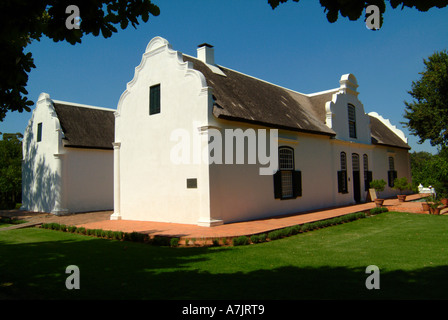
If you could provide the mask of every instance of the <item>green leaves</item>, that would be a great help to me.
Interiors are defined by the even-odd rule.
[[[97,36],[101,33],[104,38],[108,38],[118,31],[115,27],[119,25],[121,29],[126,29],[130,23],[135,29],[140,19],[144,22],[148,22],[150,14],[157,17],[160,13],[160,9],[149,0],[17,0],[13,1],[0,1],[0,30],[8,30],[0,34],[0,71],[0,122],[5,118],[7,111],[31,111],[29,107],[35,103],[27,98],[28,93],[25,88],[28,80],[28,74],[35,67],[31,52],[25,53],[25,48],[33,40],[39,40],[43,34],[56,42],[65,41],[73,45],[81,42],[83,36],[90,33]],[[69,5],[75,5],[79,10],[80,20],[79,29],[75,28],[69,29],[65,24],[70,15],[65,11]]]
[[[328,22],[333,23],[337,21],[339,14],[344,17],[348,17],[352,21],[358,20],[361,16],[366,8],[370,5],[375,5],[379,8],[381,13],[380,22],[380,27],[383,22],[383,17],[386,7],[384,0],[318,0],[324,9]],[[447,0],[388,0],[394,9],[401,5],[402,10],[404,7],[415,8],[420,11],[427,11],[433,7],[441,8],[447,6]],[[278,7],[280,3],[284,3],[289,0],[268,0],[269,5],[274,9]],[[299,2],[299,0],[292,0],[295,2]]]
[[[1,141],[0,142],[0,209],[9,208],[9,206],[14,207],[16,198],[17,200],[21,190],[22,173],[21,169],[22,151],[21,138],[23,137],[21,133],[11,134],[4,133]]]
[[[447,129],[448,117],[448,55],[446,50],[435,53],[428,58],[424,60],[425,70],[420,73],[421,78],[412,82],[412,90],[408,92],[414,100],[411,102],[405,102],[406,107],[404,117],[409,121],[403,124],[410,129],[410,133],[420,138],[419,143],[429,140],[432,146],[437,146],[448,147],[448,133]]]

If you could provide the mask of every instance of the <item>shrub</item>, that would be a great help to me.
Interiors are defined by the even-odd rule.
[[[264,232],[263,234],[259,234],[253,235],[250,237],[251,242],[254,243],[261,243],[266,241],[267,237],[267,236]]]
[[[295,234],[294,232],[294,228],[292,227],[285,227],[287,228],[283,228],[281,233],[283,237],[288,237]]]
[[[386,182],[382,179],[380,180],[374,180],[370,182],[370,188],[374,188],[379,198],[379,193],[383,191],[384,191],[385,185],[386,187]]]
[[[84,227],[80,227],[76,229],[76,231],[79,235],[80,234],[86,235],[86,229]]]
[[[171,241],[170,238],[162,236],[154,236],[152,240],[151,241],[150,240],[151,244],[158,246],[169,246],[171,245]],[[145,236],[147,235],[142,235]]]
[[[106,238],[111,239],[113,239],[114,235],[114,232],[110,230],[106,230]]]
[[[233,238],[232,242],[233,240],[233,246],[247,245],[249,242],[249,238],[245,236],[239,236],[241,237]]]
[[[27,221],[14,218],[6,217],[0,217],[0,221],[1,223],[10,224],[17,224],[26,223]]]
[[[171,238],[170,242],[170,246],[173,247],[177,247],[179,244],[179,238]]]
[[[376,207],[372,209],[371,209],[369,213],[371,214],[369,215],[374,215],[379,214],[385,212],[386,212],[389,210],[385,207]]]
[[[304,223],[306,224],[303,224],[301,230],[303,231],[301,232],[306,232],[310,230],[310,224],[308,223]]]
[[[259,235],[252,235],[250,238],[251,242],[255,244],[255,243],[259,243],[260,242],[260,238]]]
[[[122,240],[123,238],[123,232],[119,231],[115,231],[114,233],[113,231],[113,236],[111,237],[115,240]]]
[[[274,240],[278,239],[282,237],[282,232],[279,230],[276,230],[272,231],[268,233],[268,237],[270,240]]]
[[[296,225],[292,227],[293,229],[293,234],[299,234],[302,230],[301,225]]]
[[[53,230],[60,230],[60,225],[56,223],[51,223],[50,225],[50,229]]]
[[[146,235],[138,232],[133,231],[135,232],[127,233],[124,234],[124,239],[129,241],[138,242],[145,242],[146,238]],[[157,241],[155,241],[154,244],[157,244]]]
[[[67,230],[69,231],[67,232],[75,233],[77,228],[76,226],[68,226]]]
[[[400,190],[398,191],[402,192],[405,190],[411,190],[412,188],[412,186],[408,181],[406,177],[401,177],[403,178],[397,178],[394,180],[394,184],[392,188],[395,189]]]

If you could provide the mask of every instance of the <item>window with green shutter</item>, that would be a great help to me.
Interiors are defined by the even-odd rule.
[[[160,84],[149,87],[151,88],[150,89],[150,107],[149,114],[151,115],[160,113],[161,98],[160,97]]]

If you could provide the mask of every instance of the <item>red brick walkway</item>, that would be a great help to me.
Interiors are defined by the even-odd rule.
[[[268,232],[277,229],[300,224],[327,219],[351,213],[370,210],[376,206],[373,202],[363,204],[332,208],[310,212],[304,212],[293,215],[273,217],[251,221],[231,223],[213,227],[203,227],[195,225],[144,221],[116,220],[109,220],[112,211],[82,213],[63,216],[57,216],[45,213],[36,213],[16,210],[4,211],[0,212],[0,216],[8,216],[22,219],[35,224],[49,222],[55,222],[61,224],[81,226],[90,229],[98,229],[128,232],[139,232],[148,234],[151,236],[159,235],[181,237],[181,244],[186,239],[195,239],[200,243],[206,241],[211,243],[212,239],[221,238],[231,238],[245,235],[249,235]],[[409,202],[423,197],[422,195],[416,194],[407,197],[406,202],[400,202],[396,199],[386,199],[384,205],[391,211],[395,211],[419,213],[428,213],[422,211],[422,207],[421,202]],[[442,213],[447,213],[448,209],[444,209]]]
[[[105,220],[77,225],[90,229],[99,229],[117,231],[130,232],[134,231],[149,234],[152,236],[158,235],[179,237],[182,239],[194,239],[201,240],[217,238],[230,238],[245,235],[249,235],[267,232],[273,230],[314,221],[323,220],[351,213],[357,212],[366,211],[375,207],[373,202],[336,208],[287,216],[269,218],[251,221],[231,223],[213,227],[203,227],[195,225],[170,223],[122,220]],[[400,211],[407,212],[424,213],[420,202],[405,202],[399,203],[397,199],[385,200],[384,206],[391,211]],[[413,200],[418,199],[422,196],[417,194],[409,196],[406,200]]]

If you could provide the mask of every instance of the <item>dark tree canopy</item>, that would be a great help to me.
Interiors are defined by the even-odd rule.
[[[438,146],[444,148],[448,147],[448,53],[445,51],[433,53],[428,59],[424,59],[425,70],[420,73],[421,79],[412,82],[412,90],[408,92],[413,98],[413,102],[405,102],[406,107],[404,117],[409,121],[405,124],[413,135],[420,137],[419,143],[429,140],[432,146]]]
[[[327,20],[332,23],[337,21],[339,14],[344,17],[347,17],[351,20],[358,20],[361,16],[366,8],[370,5],[377,5],[382,15],[386,10],[385,0],[318,0],[326,13]],[[388,0],[393,10],[399,7],[404,8],[404,7],[415,8],[420,11],[427,11],[431,8],[435,7],[440,8],[447,6],[448,2],[447,0]],[[290,0],[268,0],[268,2],[274,10],[280,3],[284,3]],[[298,3],[300,0],[291,0]]]
[[[156,16],[160,13],[159,8],[149,0],[9,0],[1,0],[0,5],[0,122],[4,119],[7,111],[29,111],[34,102],[28,100],[26,87],[28,79],[28,73],[35,67],[31,52],[25,52],[25,47],[34,40],[39,40],[42,36],[46,36],[56,42],[61,41],[66,41],[72,44],[80,43],[83,36],[90,33],[97,37],[100,33],[107,38],[117,31],[118,26],[122,29],[127,28],[129,24],[136,28],[140,19],[144,22],[148,21],[150,15]],[[66,21],[71,14],[65,12],[69,5],[76,5],[79,9],[81,21],[78,28],[70,29],[66,27]]]
[[[2,136],[0,142],[0,209],[13,209],[17,201],[20,201],[21,187],[22,175],[21,171],[22,153],[22,147],[21,140],[24,136],[20,133],[13,134],[7,133],[1,134]]]

